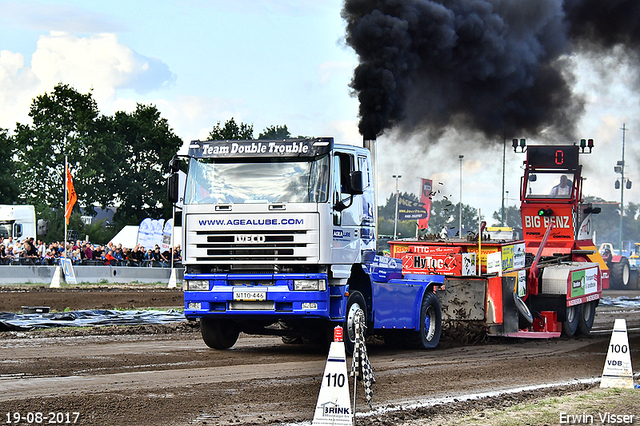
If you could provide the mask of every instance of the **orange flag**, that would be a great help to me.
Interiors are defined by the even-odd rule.
[[[69,222],[73,207],[77,200],[77,195],[74,188],[73,184],[72,179],[68,165],[67,164],[67,168],[66,172],[67,176],[66,182],[67,188],[67,202],[65,210],[66,223],[68,226]]]

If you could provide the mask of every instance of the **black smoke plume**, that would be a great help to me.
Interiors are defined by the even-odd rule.
[[[584,110],[584,100],[571,92],[573,77],[568,56],[579,49],[600,52],[620,44],[636,50],[640,32],[640,1],[636,0],[389,0],[345,0],[342,16],[346,22],[346,42],[358,53],[359,62],[350,85],[360,100],[360,131],[366,139],[372,139],[393,126],[407,133],[426,130],[437,134],[452,125],[483,132],[488,137],[534,134],[544,129],[551,129],[560,135],[573,136],[575,124]]]

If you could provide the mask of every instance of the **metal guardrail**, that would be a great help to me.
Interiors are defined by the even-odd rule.
[[[161,262],[153,260],[145,260],[141,262],[138,262],[126,260],[112,260],[108,262],[103,260],[83,260],[79,262],[72,262],[74,266],[119,266],[142,267],[150,267],[171,268],[171,262]],[[4,258],[0,260],[0,266],[62,266],[61,259],[44,259],[22,258]],[[182,268],[182,263],[180,262],[174,262],[174,268]]]

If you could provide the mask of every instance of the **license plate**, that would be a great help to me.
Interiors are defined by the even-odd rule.
[[[237,301],[265,301],[267,294],[266,289],[259,290],[233,290],[233,299]]]

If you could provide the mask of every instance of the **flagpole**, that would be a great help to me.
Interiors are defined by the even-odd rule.
[[[67,259],[67,240],[66,242],[67,234],[67,222],[66,215],[68,199],[67,188],[67,172],[68,170],[67,155],[65,155],[65,160],[63,176],[64,196],[64,214],[63,212],[64,220],[64,233],[63,237],[64,251],[64,258]]]

